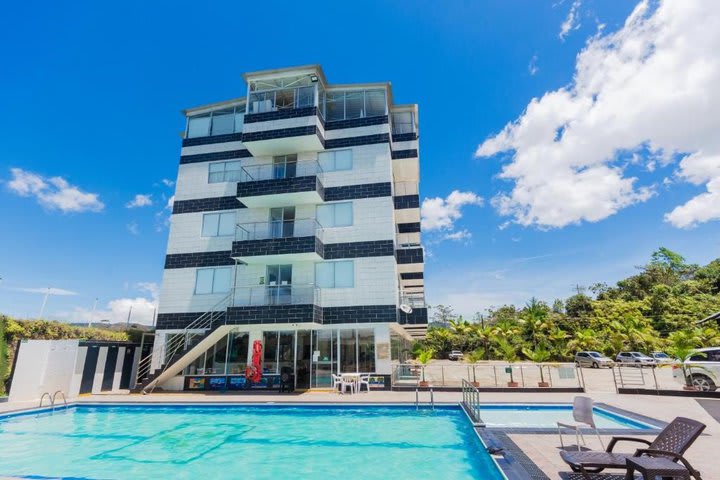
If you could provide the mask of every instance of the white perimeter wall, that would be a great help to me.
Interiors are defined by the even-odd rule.
[[[9,398],[10,402],[39,400],[44,392],[52,394],[60,389],[64,394],[69,396],[79,343],[79,340],[26,340],[21,343],[11,385]]]

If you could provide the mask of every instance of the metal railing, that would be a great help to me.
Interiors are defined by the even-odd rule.
[[[286,285],[263,285],[235,287],[233,299],[232,306],[260,306],[283,305],[320,305],[320,290],[314,285],[298,285],[288,284]]]
[[[152,351],[146,356],[139,361],[136,374],[136,385],[141,383],[141,381],[150,375],[153,364],[153,358],[160,358],[161,366],[161,375],[168,367],[171,359],[178,353],[186,348],[195,337],[205,335],[206,331],[212,328],[215,321],[225,314],[228,305],[232,296],[232,291],[218,302],[208,311],[203,313],[178,334],[170,336],[169,340],[165,341],[159,351]]]
[[[546,388],[550,390],[554,388],[585,388],[584,376],[581,369],[572,363],[532,363],[528,362],[514,363],[487,361],[485,362],[448,364],[430,363],[425,365],[417,364],[395,364],[392,376],[393,387],[414,387],[418,382],[423,381],[435,387],[450,387],[455,388],[462,387],[462,382],[466,381],[479,388]]]
[[[287,109],[310,107],[315,105],[315,86],[299,86],[301,87],[286,88],[250,93],[248,104],[248,114],[271,112]]]
[[[656,392],[667,391],[695,390],[708,391],[709,381],[716,386],[720,386],[720,362],[707,362],[687,363],[683,366],[678,362],[660,363],[655,366],[641,366],[637,363],[619,362],[612,367],[613,379],[617,393],[622,389],[654,391]]]
[[[408,305],[412,308],[423,308],[426,306],[425,297],[424,293],[400,292],[399,300],[400,305]]]
[[[467,412],[475,423],[482,423],[480,412],[480,392],[473,384],[464,379],[463,379],[461,384],[462,390],[462,402]]]
[[[237,224],[235,239],[237,241],[264,240],[272,239],[314,236],[320,237],[322,232],[322,228],[315,218],[309,218],[305,219],[283,220],[264,222],[256,222]]]
[[[288,162],[277,162],[249,165],[244,166],[239,177],[239,182],[259,181],[266,180],[291,178],[321,175],[323,171],[320,163],[316,160],[299,160]]]

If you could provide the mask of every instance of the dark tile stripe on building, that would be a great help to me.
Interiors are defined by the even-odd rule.
[[[280,194],[306,192],[317,191],[322,199],[324,196],[324,189],[320,181],[316,175],[296,177],[240,182],[237,184],[237,197],[250,197]]]
[[[400,249],[396,250],[396,260],[398,264],[408,264],[423,263],[423,248],[409,248],[407,249]]]
[[[420,324],[428,324],[428,313],[427,308],[424,307],[420,308],[413,308],[411,313],[405,313],[398,309],[398,323],[403,324],[417,325]]]
[[[394,142],[413,141],[418,139],[418,136],[416,132],[410,132],[412,133],[394,134],[392,136],[392,141]]]
[[[357,258],[366,257],[393,256],[394,244],[392,240],[379,240],[377,241],[370,241],[343,243],[325,244],[323,258],[327,260],[332,259]]]
[[[302,136],[317,135],[321,142],[324,140],[319,130],[316,126],[304,126],[302,127],[297,127],[281,129],[269,130],[254,132],[244,133],[242,137],[243,143],[291,137]]]
[[[405,195],[401,196],[394,196],[394,206],[396,210],[402,209],[415,208],[419,208],[419,195]]]
[[[310,107],[288,109],[284,109],[272,112],[252,113],[244,115],[244,124],[256,123],[260,122],[302,117],[311,116],[317,116],[317,107],[312,106]]]
[[[306,236],[304,237],[292,237],[257,240],[239,241],[233,242],[232,249],[232,257],[238,258],[252,256],[279,255],[301,253],[316,253],[321,257],[324,246],[316,236]]]
[[[242,134],[241,132],[229,134],[202,137],[190,138],[186,138],[182,140],[182,147],[193,146],[220,143],[240,141],[242,140]]]
[[[233,266],[235,263],[231,256],[231,251],[217,251],[213,252],[201,252],[193,253],[167,254],[164,269],[187,268],[209,267],[218,266]]]
[[[409,149],[407,150],[403,150],[393,151],[391,155],[392,155],[392,159],[397,159],[414,158],[418,157],[418,150],[416,149]]]
[[[423,279],[424,277],[424,273],[422,272],[406,272],[400,274],[402,280],[412,280]]]
[[[244,149],[237,150],[231,150],[219,152],[214,152],[201,154],[187,155],[181,155],[179,164],[186,164],[226,160],[244,158],[251,158],[252,156],[248,150]]]
[[[398,224],[398,233],[417,233],[421,232],[421,224],[418,222],[414,222],[412,223],[402,223]]]
[[[384,183],[365,184],[355,185],[350,185],[335,187],[329,187],[325,188],[325,192],[324,201],[335,201],[357,199],[383,197],[392,195],[392,187],[390,182]]]
[[[368,117],[354,119],[331,121],[326,121],[324,127],[326,131],[329,130],[352,128],[385,124],[389,122],[387,114],[382,116]]]
[[[227,210],[242,208],[247,208],[234,196],[228,196],[224,197],[215,197],[187,200],[175,200],[173,206],[173,214],[178,214],[199,212]]]
[[[389,134],[385,133],[383,134],[379,134],[363,136],[349,137],[338,138],[338,139],[325,140],[325,148],[330,149],[365,145],[383,143],[389,143],[390,139]]]

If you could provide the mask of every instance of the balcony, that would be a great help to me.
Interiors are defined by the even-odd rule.
[[[322,203],[324,196],[324,188],[319,177],[322,173],[322,169],[317,160],[297,161],[295,155],[288,155],[283,157],[278,157],[272,163],[253,165],[243,167],[237,189],[237,198],[246,206],[250,208],[267,207],[277,207],[289,205]]]
[[[237,287],[234,289],[232,303],[227,312],[227,324],[266,324],[289,323],[322,323],[322,310],[319,306],[320,302],[320,290],[313,285],[264,285]]]
[[[248,113],[245,115],[242,140],[247,149],[255,156],[278,155],[301,151],[318,151],[324,148],[324,131],[322,127],[322,119],[318,117],[318,110],[316,106],[316,85],[304,85],[291,88],[281,88],[252,92],[248,101]]]
[[[321,240],[322,228],[315,219],[297,219],[293,220],[284,220],[238,224],[236,228],[236,237],[233,243],[231,256],[247,264],[264,264],[276,262],[289,263],[307,261],[318,261],[322,260],[323,245]]]

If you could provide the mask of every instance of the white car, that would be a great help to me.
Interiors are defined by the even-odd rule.
[[[656,360],[640,352],[620,352],[616,357],[616,362],[622,365],[629,366],[633,366],[644,367],[646,366],[655,368],[656,364]]]
[[[449,360],[454,361],[463,360],[464,356],[462,352],[458,350],[452,350],[449,354],[448,356]]]
[[[651,352],[650,355],[655,360],[657,364],[670,364],[674,363],[674,359],[665,353],[663,352]]]
[[[682,366],[679,362],[673,365],[673,377],[678,381],[684,384],[689,384],[695,386],[698,390],[705,391],[715,391],[720,384],[720,347],[698,349],[689,359],[684,362],[684,373]]]

